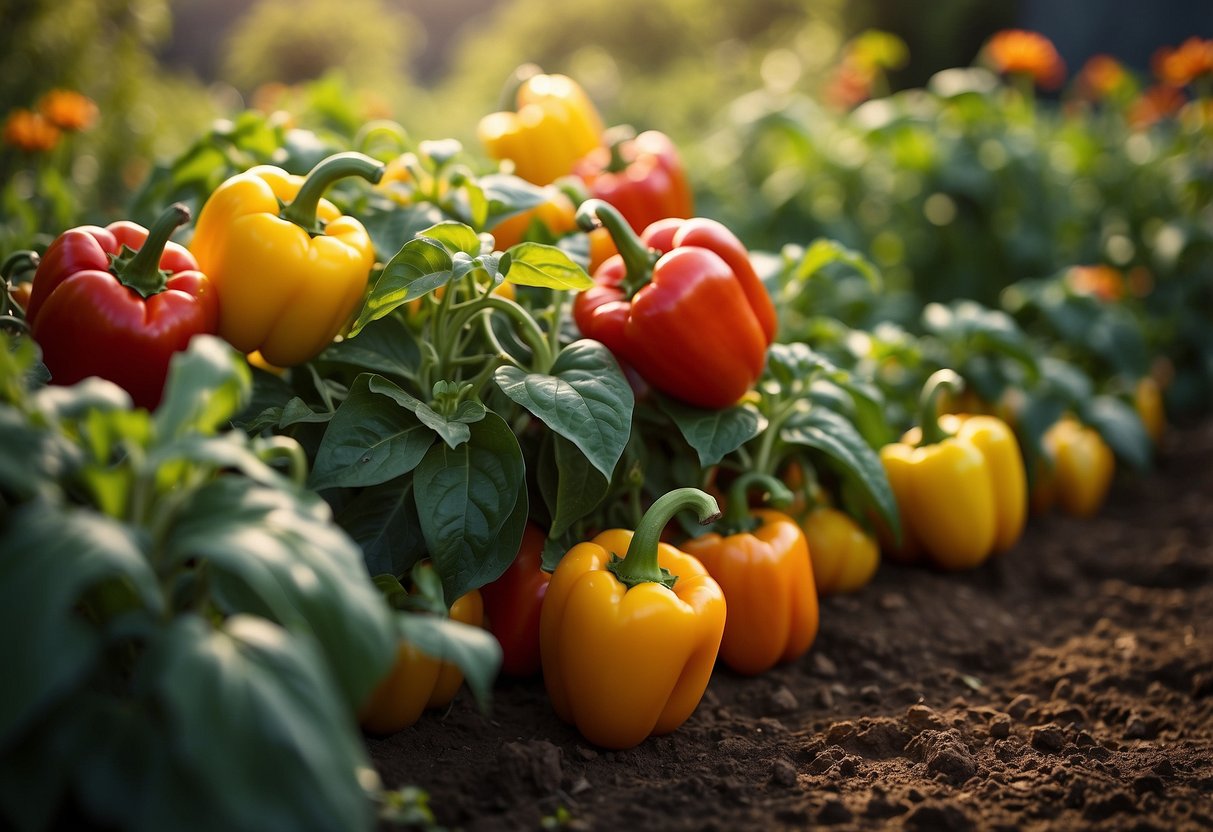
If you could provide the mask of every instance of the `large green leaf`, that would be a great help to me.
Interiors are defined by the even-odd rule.
[[[251,611],[268,616],[293,632],[311,635],[318,641],[349,706],[357,707],[394,656],[394,641],[386,611],[363,565],[360,550],[341,529],[332,523],[328,504],[305,492],[264,488],[238,477],[222,477],[200,489],[181,511],[181,518],[171,531],[164,556],[169,563],[183,566],[199,559],[206,561],[216,600],[227,614]]]
[[[377,377],[365,373],[356,379],[345,401],[340,405],[326,429],[309,478],[309,485],[315,489],[377,485],[411,471],[420,461],[434,440],[434,433],[408,409],[400,407],[394,399],[371,390],[371,382]]]
[[[1101,395],[1089,400],[1081,410],[1080,417],[1085,423],[1096,429],[1118,458],[1139,470],[1146,470],[1150,467],[1152,456],[1152,443],[1139,415],[1133,407],[1120,399],[1107,395]]]
[[[361,548],[367,571],[370,575],[391,574],[400,578],[425,554],[425,544],[416,508],[411,479],[405,478],[364,489],[338,511],[337,522]]]
[[[508,282],[519,285],[541,287],[562,290],[583,291],[593,286],[593,282],[585,270],[560,248],[535,242],[523,242],[511,247],[501,262],[501,268]]]
[[[489,174],[478,178],[477,183],[487,203],[485,226],[491,227],[511,216],[542,204],[547,198],[542,189],[516,176],[505,174]]]
[[[455,664],[460,670],[473,694],[482,708],[487,707],[493,683],[501,664],[502,654],[498,641],[484,629],[452,620],[429,615],[400,612],[396,614],[397,630],[401,638],[409,642],[431,657]]]
[[[408,378],[420,364],[420,349],[414,336],[399,315],[389,315],[366,325],[355,338],[347,338],[331,345],[320,356],[318,360],[352,366],[364,370]]]
[[[0,685],[0,747],[4,747],[28,721],[76,684],[98,657],[101,646],[99,635],[78,612],[78,605],[86,591],[102,582],[120,580],[130,591],[131,597],[153,616],[163,611],[163,600],[155,575],[130,529],[104,516],[80,509],[66,510],[32,502],[10,514],[0,544],[0,630],[8,634],[0,648],[0,664],[4,669],[5,684]]]
[[[189,615],[176,619],[150,647],[142,669],[149,694],[170,726],[163,740],[172,759],[195,793],[206,797],[205,819],[183,817],[174,800],[176,789],[148,790],[140,828],[218,828],[292,832],[299,830],[370,829],[375,815],[364,784],[376,780],[349,711],[309,639],[295,637],[264,619],[235,615],[216,631],[201,617]]]
[[[387,315],[404,304],[428,293],[449,282],[454,275],[454,264],[450,252],[439,242],[420,237],[407,242],[385,267],[374,286],[348,336],[355,337],[368,324]]]
[[[796,414],[785,423],[780,432],[780,439],[785,443],[811,448],[821,452],[844,477],[852,480],[894,533],[901,533],[896,501],[879,457],[851,422],[831,410],[819,406],[806,409]]]
[[[598,471],[575,445],[557,434],[549,434],[545,439],[536,475],[540,492],[551,516],[549,537],[560,537],[574,523],[589,513],[601,503],[609,488],[609,480]]]
[[[447,598],[456,598],[501,576],[518,552],[525,520],[525,467],[518,441],[506,422],[491,410],[484,419],[470,426],[470,440],[456,449],[436,443],[414,471],[414,492],[422,530],[435,568],[440,573]],[[520,504],[524,510],[521,520],[517,517]]]
[[[706,468],[718,464],[727,454],[731,453],[765,429],[767,421],[753,405],[741,404],[718,410],[696,408],[662,396],[659,400],[660,408],[669,415],[684,438],[697,455],[701,466]]]
[[[241,411],[252,392],[251,374],[245,359],[228,344],[215,336],[199,335],[193,338],[185,352],[175,353],[171,360],[163,399],[155,414],[156,435],[162,440],[181,436],[190,432],[212,433]]]
[[[525,372],[512,366],[503,366],[496,371],[496,383],[507,396],[539,418],[552,430],[571,441],[606,479],[610,479],[630,435],[634,397],[631,388],[611,353],[600,342],[584,339],[570,344],[559,354],[549,374]]]
[[[459,252],[475,257],[480,254],[481,246],[480,239],[476,233],[470,226],[454,221],[447,220],[435,224],[418,232],[417,237],[433,240],[441,244],[453,255]]]
[[[450,417],[440,413],[428,404],[411,395],[390,381],[378,376],[371,376],[368,380],[368,386],[371,392],[385,396],[411,412],[425,425],[438,434],[452,449],[466,441],[470,435],[467,425],[484,417],[485,409],[481,403],[469,400],[461,402]],[[458,398],[460,387],[450,382],[440,381],[435,383],[433,390],[435,400],[441,401],[450,397]]]

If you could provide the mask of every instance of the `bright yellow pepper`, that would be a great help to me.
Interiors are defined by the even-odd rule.
[[[1162,391],[1157,381],[1152,376],[1143,376],[1135,386],[1133,401],[1134,407],[1155,447],[1160,443],[1166,426],[1166,417]]]
[[[808,546],[817,591],[821,595],[854,592],[868,584],[875,574],[880,562],[880,553],[876,541],[849,514],[828,506],[820,506],[811,510],[800,521]]]
[[[286,368],[309,360],[324,350],[347,324],[363,300],[375,255],[370,237],[358,219],[342,215],[334,205],[320,197],[333,181],[353,175],[377,182],[384,166],[369,157],[351,153],[332,156],[318,164],[306,178],[293,176],[273,166],[257,166],[224,182],[208,199],[200,213],[190,248],[214,285],[220,301],[219,334],[243,352],[259,351],[266,363]]]
[[[1073,417],[1063,417],[1045,432],[1042,441],[1046,455],[1053,467],[1040,470],[1033,490],[1032,505],[1035,511],[1047,511],[1056,501],[1067,514],[1079,517],[1090,517],[1097,513],[1106,497],[1115,473],[1115,455],[1097,431],[1081,423]]]
[[[441,661],[421,652],[415,645],[402,640],[399,644],[395,663],[389,673],[377,686],[359,711],[359,724],[370,733],[384,735],[394,733],[414,724],[425,709],[443,708],[452,701],[463,681],[463,675],[453,663]],[[450,619],[474,626],[483,626],[484,614],[482,597],[477,589],[458,598],[450,610]]]
[[[919,546],[934,565],[947,569],[969,569],[982,563],[993,551],[1012,546],[1022,532],[1026,509],[1026,478],[1013,434],[1000,419],[984,416],[941,420],[936,416],[937,398],[945,387],[958,387],[962,382],[954,372],[944,369],[932,375],[924,389],[919,430],[908,432],[901,442],[884,446],[880,455],[899,506],[902,528],[908,550]]]
[[[779,510],[747,508],[746,492],[753,483],[764,484],[770,493],[772,504],[789,503],[793,496],[783,484],[763,474],[745,473],[732,484],[726,513],[721,522],[724,533],[710,532],[682,543],[682,550],[698,559],[724,590],[728,614],[719,657],[738,674],[758,674],[778,663],[792,661],[808,651],[818,632],[819,618],[818,597],[805,536],[796,521]]]
[[[594,105],[580,85],[565,75],[534,74],[523,80],[516,93],[516,112],[503,111],[486,115],[478,124],[478,135],[489,156],[498,160],[513,160],[516,175],[535,184],[546,185],[573,172],[574,163],[602,143],[603,123]]]
[[[634,531],[612,529],[568,550],[553,573],[545,598],[540,621],[540,646],[545,685],[557,715],[574,724],[587,740],[604,748],[623,749],[637,745],[648,736],[669,733],[681,725],[697,707],[711,675],[725,627],[726,602],[722,589],[695,558],[659,540],[663,527],[679,509],[694,508],[704,523],[719,515],[715,499],[697,490],[683,487],[656,500]],[[625,551],[622,560],[611,557]]]

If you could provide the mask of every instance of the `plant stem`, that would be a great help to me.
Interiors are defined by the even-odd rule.
[[[612,560],[608,567],[619,580],[630,588],[641,583],[660,583],[672,587],[677,578],[661,567],[658,561],[658,546],[661,534],[668,522],[679,512],[686,509],[695,510],[701,523],[710,523],[721,515],[715,499],[703,491],[693,488],[679,488],[666,494],[656,500],[638,523],[625,556],[619,560]]]

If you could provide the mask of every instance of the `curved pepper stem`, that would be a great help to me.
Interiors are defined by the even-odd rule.
[[[119,282],[138,293],[144,299],[164,290],[167,280],[165,272],[160,268],[160,262],[167,244],[177,228],[189,221],[191,213],[183,203],[173,203],[162,213],[148,230],[148,236],[139,250],[132,258],[126,255],[115,260],[110,269]]]
[[[0,267],[0,277],[5,281],[10,281],[16,276],[36,271],[40,261],[40,255],[34,250],[21,250],[15,252],[5,259]]]
[[[638,523],[625,556],[621,559],[613,557],[607,567],[617,579],[629,588],[642,583],[660,583],[672,588],[677,578],[658,564],[658,545],[662,531],[670,520],[679,512],[685,509],[695,509],[701,524],[708,524],[720,516],[719,506],[714,498],[701,490],[689,487],[672,490],[655,501]]]
[[[767,504],[779,506],[786,505],[792,501],[792,493],[783,483],[773,476],[756,471],[750,471],[738,477],[730,487],[728,504],[720,523],[722,536],[750,531],[760,522],[749,510],[747,495],[753,488],[761,486],[768,495]]]
[[[379,183],[387,166],[370,157],[357,152],[346,152],[330,156],[320,162],[312,169],[293,201],[280,212],[279,216],[303,228],[312,234],[324,233],[318,227],[317,211],[320,199],[330,186],[340,179],[352,176],[358,176],[374,184]]]
[[[945,390],[954,393],[959,393],[964,387],[964,379],[951,369],[941,369],[932,374],[924,385],[919,404],[919,422],[922,438],[919,446],[924,446],[936,444],[947,438],[949,434],[940,427],[939,420],[939,397]]]
[[[653,267],[662,253],[645,245],[628,223],[613,206],[600,199],[589,199],[578,208],[576,219],[579,227],[588,232],[600,226],[607,229],[624,261],[626,274],[620,286],[628,300],[651,280]]]
[[[609,162],[605,170],[611,173],[618,173],[627,169],[629,163],[623,154],[624,145],[636,138],[636,130],[630,125],[619,125],[609,129],[603,137],[610,152]]]

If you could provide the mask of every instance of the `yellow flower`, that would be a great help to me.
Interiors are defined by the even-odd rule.
[[[38,103],[38,110],[44,118],[54,126],[66,131],[79,131],[89,129],[96,122],[99,113],[98,108],[93,100],[78,92],[64,89],[54,89],[42,96]]]
[[[4,143],[21,150],[29,152],[38,152],[47,151],[56,146],[60,136],[60,130],[42,115],[27,109],[19,108],[10,112],[3,126],[3,139]]]
[[[1065,78],[1065,65],[1052,42],[1039,33],[1023,30],[1002,30],[992,36],[983,49],[985,60],[993,69],[1001,74],[1023,74],[1032,77],[1036,85],[1044,89],[1057,89]]]

